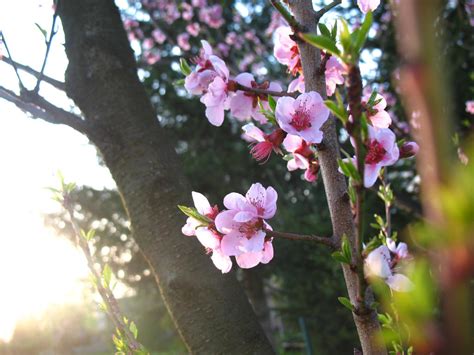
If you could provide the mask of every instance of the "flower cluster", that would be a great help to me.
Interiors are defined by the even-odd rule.
[[[397,243],[388,237],[386,240],[386,245],[382,245],[370,252],[365,260],[364,269],[365,274],[367,278],[375,277],[382,278],[392,290],[399,292],[406,292],[411,290],[413,286],[410,280],[404,275],[398,272],[399,270],[399,263],[409,257],[407,245],[404,243],[395,244]]]
[[[382,168],[388,166],[395,164],[401,158],[407,158],[415,155],[418,151],[418,145],[414,142],[406,142],[399,148],[396,141],[396,136],[394,132],[388,128],[391,124],[392,120],[389,114],[386,110],[387,104],[385,97],[379,93],[375,94],[367,94],[362,97],[362,106],[368,121],[368,137],[365,143],[366,154],[364,165],[364,173],[363,182],[365,187],[368,188],[374,185]],[[352,157],[352,163],[357,166],[356,157]],[[355,141],[351,139],[352,146],[355,146]],[[352,116],[349,116],[349,121],[353,121]]]
[[[243,126],[244,137],[252,143],[251,154],[256,160],[265,162],[270,156],[272,152],[282,154],[281,144],[290,155],[288,170],[304,169],[306,181],[315,181],[319,168],[313,148],[314,144],[321,143],[323,136],[321,128],[329,116],[329,111],[319,93],[313,91],[301,94],[295,98],[291,96],[279,96],[271,108],[267,92],[282,93],[282,88],[279,84],[272,82],[257,83],[253,75],[249,73],[241,73],[234,77],[230,76],[229,71],[223,60],[214,54],[208,42],[202,41],[203,47],[199,56],[194,59],[195,67],[185,78],[185,87],[190,94],[197,95],[202,95],[200,101],[206,105],[206,116],[211,124],[218,126],[222,125],[225,111],[230,110],[231,116],[240,121],[246,121],[253,120],[260,124],[268,124],[270,115],[277,127],[267,134],[252,123]],[[291,62],[294,58],[288,55],[286,63],[292,67],[294,71],[298,71],[299,61]],[[284,56],[287,44],[283,43],[280,47],[275,46],[275,54]],[[297,46],[291,50],[298,55]],[[285,33],[280,28],[281,36]]]
[[[211,258],[215,266],[224,273],[229,272],[232,266],[231,256],[235,257],[237,264],[242,268],[251,268],[256,266],[260,263],[267,264],[273,257],[273,250],[272,239],[268,237],[266,231],[272,228],[266,221],[275,215],[277,208],[276,204],[278,196],[276,191],[271,187],[265,188],[259,183],[255,183],[250,188],[245,196],[237,193],[229,193],[224,199],[225,210],[219,211],[217,206],[212,207],[206,198],[201,194],[196,192],[192,193],[195,209],[181,208],[189,216],[186,223],[182,229],[183,234],[190,236],[195,236],[208,252],[212,254]]]

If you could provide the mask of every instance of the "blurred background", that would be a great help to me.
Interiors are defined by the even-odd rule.
[[[74,246],[71,228],[61,209],[45,188],[58,185],[56,173],[59,169],[68,181],[74,181],[81,187],[72,195],[82,229],[97,229],[93,250],[97,261],[111,266],[118,281],[115,292],[125,313],[137,323],[141,342],[156,354],[180,354],[186,351],[166,311],[146,263],[133,240],[126,215],[112,179],[95,149],[83,136],[69,128],[33,120],[7,102],[0,100],[0,164],[0,213],[2,224],[0,236],[0,354],[108,354],[114,352],[111,337],[113,327],[98,306],[99,300],[90,281],[85,259]],[[241,139],[241,123],[227,120],[221,128],[212,127],[205,118],[203,105],[195,98],[189,97],[180,83],[179,57],[190,60],[199,53],[201,39],[207,40],[235,74],[245,71],[253,72],[259,82],[271,79],[287,85],[292,78],[273,57],[272,33],[283,21],[265,0],[224,1],[117,0],[133,48],[137,57],[139,74],[155,107],[159,123],[177,137],[175,146],[194,189],[206,195],[211,202],[220,204],[224,195],[230,191],[244,192],[255,181],[274,186],[279,193],[278,214],[272,225],[276,230],[327,235],[332,232],[322,182],[306,183],[299,172],[288,172],[284,161],[275,156],[262,166],[252,159],[246,142]],[[279,352],[287,354],[328,354],[352,352],[357,339],[350,313],[336,300],[346,292],[339,267],[326,252],[315,245],[276,239],[274,261],[251,270],[239,270],[238,275],[268,335]],[[446,40],[441,56],[446,58],[448,78],[461,78],[452,87],[454,139],[460,160],[465,158],[460,142],[471,129],[472,113],[466,112],[466,102],[474,97],[474,37],[472,33],[474,4],[470,1],[446,1],[438,31]],[[417,128],[417,117],[405,117],[397,84],[399,63],[395,45],[393,15],[388,0],[373,13],[375,21],[361,67],[365,84],[385,94],[398,138],[409,138]],[[54,10],[50,1],[3,2],[0,8],[0,25],[15,60],[39,70],[43,58],[44,38],[39,28],[49,31]],[[400,231],[399,239],[410,243],[404,227],[420,218],[419,181],[414,159],[402,159],[387,173],[398,201],[393,212],[393,229]],[[59,25],[45,74],[62,81],[67,62],[63,47],[64,37]],[[339,15],[347,19],[353,27],[361,17],[354,1],[345,0],[322,20],[330,27]],[[46,98],[66,109],[73,106],[67,98],[43,82],[41,90]],[[0,61],[0,84],[14,89],[18,82],[11,67]],[[373,213],[383,214],[384,206],[375,193],[368,196],[367,208]],[[34,85],[34,80],[24,74],[24,83]],[[330,1],[313,1],[317,8]],[[341,130],[342,144],[350,145]]]

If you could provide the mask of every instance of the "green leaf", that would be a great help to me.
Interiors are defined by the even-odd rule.
[[[326,37],[332,38],[331,33],[325,24],[321,23],[319,23],[318,26],[319,29],[321,34],[322,35]]]
[[[324,36],[320,36],[309,33],[306,33],[301,35],[306,42],[314,46],[324,50],[329,53],[336,56],[340,57],[340,51],[337,47],[334,41],[330,38]]]
[[[138,330],[135,323],[132,321],[130,324],[129,328],[133,335],[136,340],[138,336]]]
[[[287,154],[283,156],[283,160],[288,161],[292,160],[293,158],[294,160],[294,155],[292,154]]]
[[[342,27],[340,33],[340,40],[344,50],[345,54],[351,53],[351,49],[352,45],[351,36],[348,24],[345,20],[341,18],[340,21],[342,23]]]
[[[276,107],[276,100],[270,95],[268,95],[268,102],[269,106],[273,112],[275,111]]]
[[[186,60],[184,58],[180,58],[180,68],[182,73],[186,76],[188,76],[192,71]]]
[[[185,79],[177,79],[179,80],[175,80],[173,83],[173,85],[178,86],[184,86],[185,82]]]
[[[338,159],[338,164],[342,172],[345,176],[350,176],[350,174],[349,170],[345,161],[341,159]]]
[[[334,25],[331,30],[331,38],[335,41],[336,41],[337,33],[338,26],[337,25],[337,20],[336,22],[335,20]]]
[[[344,256],[342,252],[338,251],[331,253],[331,257],[335,260],[341,263],[343,263],[350,264],[350,260],[349,262],[345,256]]]
[[[350,310],[353,311],[355,310],[355,308],[347,297],[338,297],[338,301],[344,306]]]
[[[326,106],[333,114],[341,120],[344,125],[346,123],[348,118],[346,110],[337,105],[336,103],[331,100],[325,100],[324,102]]]
[[[368,34],[369,31],[372,25],[373,19],[372,12],[368,12],[366,15],[364,20],[358,32],[354,47],[354,54],[358,57],[362,48],[364,45],[366,41]]]
[[[104,287],[108,288],[109,287],[112,276],[112,271],[109,265],[107,264],[105,264],[105,265],[102,272],[102,278],[104,286]]]
[[[81,237],[85,239],[86,241],[90,241],[95,235],[95,231],[96,230],[92,229],[86,232],[82,229],[81,228],[80,233]]]
[[[342,239],[341,247],[342,253],[346,259],[347,260],[350,262],[352,259],[352,254],[350,244],[346,234],[343,234]]]
[[[203,224],[205,226],[209,225],[212,221],[212,220],[207,217],[200,214],[195,208],[179,205],[177,207],[186,215],[197,220]]]
[[[263,114],[271,124],[276,125],[277,125],[276,117],[275,116],[274,112],[270,111],[265,109],[259,97],[257,97],[258,103],[260,110],[259,112]]]
[[[47,41],[47,31],[41,27],[38,23],[35,23],[35,25],[39,30],[43,36],[45,41],[46,43]]]

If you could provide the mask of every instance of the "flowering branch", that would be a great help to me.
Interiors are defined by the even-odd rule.
[[[291,93],[287,92],[279,91],[275,91],[258,88],[254,88],[243,85],[236,82],[233,82],[235,86],[236,91],[238,90],[247,92],[251,92],[257,94],[272,95],[270,96],[280,97],[287,96],[294,97],[298,96],[298,93],[296,92]]]
[[[73,209],[70,203],[68,194],[66,193],[62,202],[64,207],[68,213],[71,224],[75,235],[76,243],[81,249],[87,261],[88,266],[95,279],[95,284],[100,295],[105,305],[106,305],[107,313],[115,325],[119,333],[127,339],[127,346],[129,347],[130,355],[143,348],[143,347],[135,338],[125,321],[116,299],[110,289],[102,284],[102,277],[96,269],[89,246],[86,240],[81,236],[80,229],[75,221]]]
[[[336,246],[332,237],[324,237],[313,235],[304,235],[292,233],[280,232],[276,231],[266,230],[267,236],[275,238],[280,238],[292,240],[307,241],[325,245],[335,250]]]

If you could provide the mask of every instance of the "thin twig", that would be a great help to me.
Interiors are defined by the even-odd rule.
[[[1,40],[3,43],[9,57],[10,58],[12,58],[11,52],[10,51],[5,37],[3,33],[3,31],[0,31]],[[20,90],[21,90],[26,86],[24,86],[20,76],[19,73],[18,69],[13,61],[12,65],[14,69],[16,75],[18,79]]]
[[[302,241],[307,241],[311,242],[325,245],[331,248],[335,248],[335,244],[333,238],[329,237],[324,237],[313,235],[303,235],[299,234],[282,232],[266,230],[266,234],[271,237]]]
[[[19,108],[24,111],[31,114],[33,117],[40,118],[48,122],[56,124],[63,124],[69,126],[82,133],[87,134],[90,132],[89,127],[85,121],[79,116],[64,110],[50,103],[39,95],[28,91],[24,91],[21,96],[16,95],[13,91],[0,86],[0,97],[15,104]]]
[[[77,245],[81,248],[86,258],[88,266],[95,279],[95,283],[98,291],[107,307],[108,312],[107,313],[121,334],[127,338],[127,344],[131,351],[132,355],[134,350],[138,350],[142,347],[136,340],[134,336],[125,322],[117,301],[110,289],[103,286],[102,283],[102,278],[95,266],[91,252],[88,243],[80,236],[80,229],[75,221],[73,209],[66,196],[62,206],[67,210],[74,233]]]
[[[235,88],[238,90],[247,92],[251,92],[257,94],[269,95],[277,97],[289,96],[293,97],[297,96],[297,92],[290,93],[288,92],[280,91],[282,92],[269,90],[258,88],[254,88],[245,86],[236,82],[234,82],[235,84]]]
[[[35,76],[33,77],[39,78],[41,73],[32,68],[23,64],[14,61],[10,58],[5,56],[0,59],[4,62],[15,67],[15,66],[20,70],[24,71],[29,74]],[[53,86],[59,90],[64,91],[65,91],[65,83],[56,79],[50,77],[43,74],[42,76],[42,80]]]
[[[323,8],[316,12],[316,14],[315,16],[318,23],[319,21],[322,17],[323,16],[332,9],[340,4],[341,4],[342,0],[336,0],[331,3],[323,7]]]
[[[56,6],[55,11],[53,17],[51,29],[49,38],[46,42],[46,49],[41,69],[39,75],[37,79],[37,82],[33,91],[38,93],[40,85],[40,84],[43,78],[46,65],[50,50],[52,42],[54,37],[57,32],[57,30],[55,30],[56,22],[58,15],[58,9],[60,5],[60,1],[58,0],[56,2]]]

